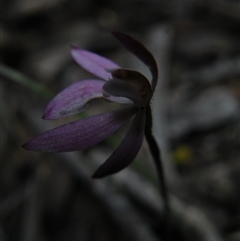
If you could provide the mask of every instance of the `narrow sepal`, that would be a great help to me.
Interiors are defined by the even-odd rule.
[[[134,118],[130,128],[121,143],[108,159],[99,167],[93,175],[92,177],[95,178],[100,178],[116,173],[120,171],[129,165],[130,165],[137,155],[141,147],[143,141],[144,135],[145,118],[146,118],[145,114],[145,110],[139,110]]]
[[[106,58],[86,50],[80,49],[74,46],[71,46],[71,54],[74,60],[83,68],[94,75],[104,80],[108,80],[111,78],[111,74],[106,71],[106,69],[109,69],[120,68],[117,64],[110,60]]]
[[[100,142],[110,135],[126,122],[129,118],[135,114],[135,110],[134,107],[128,107],[122,109],[92,116],[60,126],[43,133],[35,138],[34,138],[23,145],[23,148],[33,151],[48,152],[66,152],[71,151],[82,150],[92,146]]]

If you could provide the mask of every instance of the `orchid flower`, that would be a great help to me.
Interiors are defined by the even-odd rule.
[[[98,78],[94,79],[81,80],[71,85],[58,94],[47,106],[43,116],[44,119],[55,119],[75,114],[81,111],[85,108],[89,101],[95,98],[102,98],[108,101],[124,104],[124,108],[92,116],[65,124],[45,132],[34,138],[23,145],[24,148],[31,151],[48,152],[65,152],[82,150],[92,146],[100,142],[106,138],[134,116],[130,127],[121,143],[105,162],[96,171],[93,176],[95,178],[103,177],[120,171],[130,164],[136,157],[141,147],[144,137],[144,131],[149,141],[149,133],[151,126],[151,119],[150,102],[156,86],[158,77],[158,71],[156,62],[151,54],[139,41],[124,33],[117,31],[113,31],[112,33],[124,47],[142,61],[149,69],[152,75],[151,81],[137,71],[121,68],[117,64],[106,58],[85,50],[72,46],[71,50],[71,54],[74,60],[83,68]],[[148,119],[150,114],[150,120]]]

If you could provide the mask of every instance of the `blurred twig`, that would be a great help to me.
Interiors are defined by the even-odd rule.
[[[28,182],[24,184],[17,189],[4,199],[1,201],[0,206],[1,213],[1,217],[4,218],[11,212],[15,209],[30,196],[32,195],[33,188],[32,187],[32,182]]]
[[[240,6],[239,1],[228,1],[210,0],[196,0],[196,3],[201,6],[204,6],[208,8],[212,11],[222,15],[225,16],[226,16],[236,21],[238,21],[240,20],[240,16],[239,14],[240,10]]]
[[[40,226],[39,221],[40,223],[41,209],[42,194],[41,191],[42,191],[41,186],[41,180],[37,175],[35,179],[35,180],[32,181],[31,189],[31,196],[27,195],[27,193],[26,192],[27,197],[24,204],[23,213],[22,231],[21,236],[21,240],[23,241],[27,241],[36,240],[39,234],[38,235],[38,230]]]

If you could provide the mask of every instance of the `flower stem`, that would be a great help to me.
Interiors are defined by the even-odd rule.
[[[155,164],[159,181],[160,188],[160,192],[162,196],[163,200],[163,219],[166,225],[166,232],[167,240],[170,240],[170,212],[169,200],[166,182],[164,174],[163,166],[162,162],[160,149],[153,135],[152,134],[152,115],[151,108],[152,107],[148,106],[146,112],[147,115],[145,129],[145,134],[148,145]]]

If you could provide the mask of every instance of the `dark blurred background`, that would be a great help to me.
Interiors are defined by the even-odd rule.
[[[2,241],[137,241],[151,241],[166,240],[166,233],[163,216],[162,199],[159,193],[156,175],[146,142],[132,165],[120,173],[100,180],[91,180],[91,174],[110,154],[121,140],[124,134],[124,128],[100,144],[85,151],[72,153],[56,154],[33,153],[24,150],[20,147],[26,141],[47,129],[77,118],[78,116],[55,121],[45,121],[41,119],[45,107],[51,97],[70,84],[90,76],[71,59],[69,49],[70,43],[110,58],[124,67],[133,68],[145,73],[145,68],[110,35],[111,30],[116,29],[127,32],[142,41],[152,52],[158,62],[159,70],[159,84],[152,104],[154,115],[154,134],[161,145],[169,191],[171,195],[172,219],[171,231],[173,240],[182,241],[240,241],[240,127],[239,123],[240,77],[240,2],[236,0],[171,0],[167,1],[155,0],[123,0],[119,1],[93,0],[70,1],[66,0],[1,0],[1,7],[1,152],[1,221],[0,232]],[[102,101],[93,101],[85,114],[100,113],[109,109],[111,105]]]

